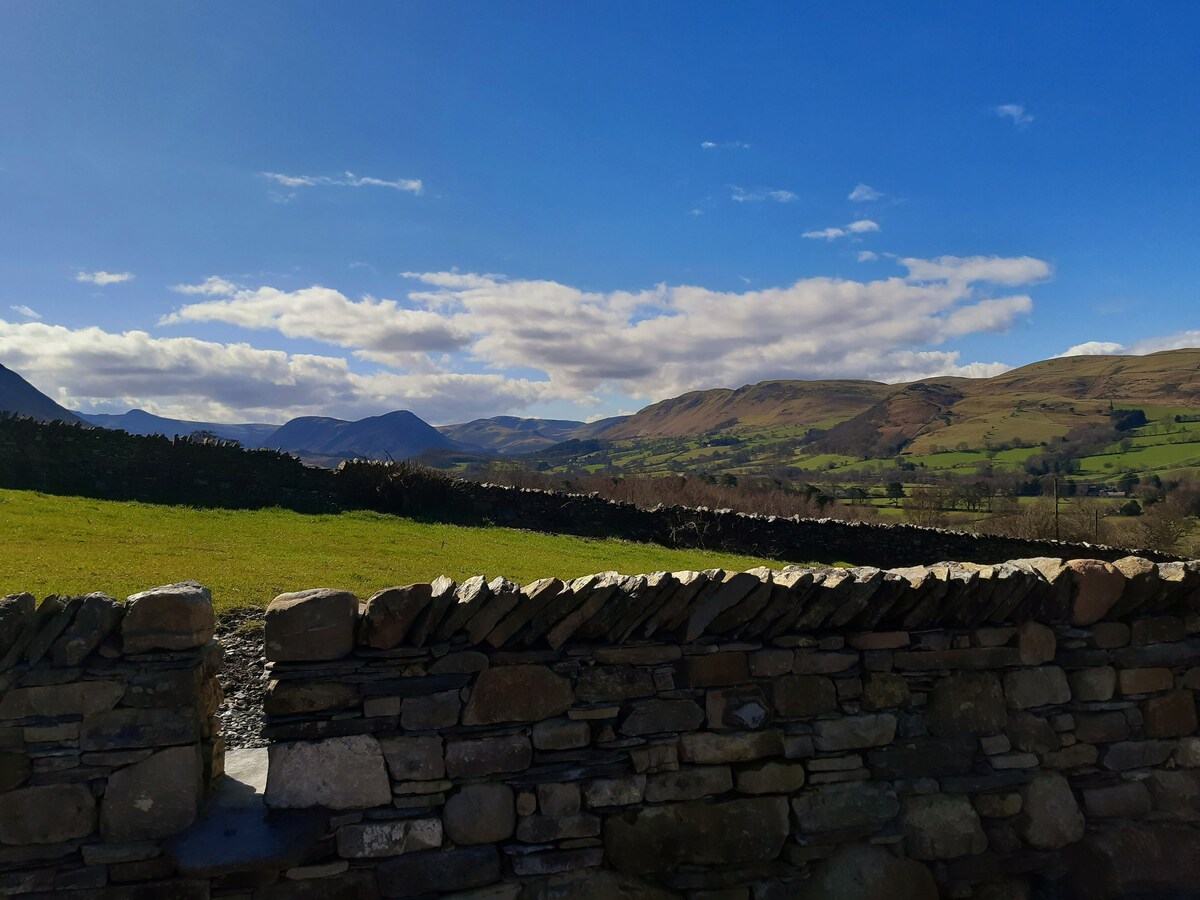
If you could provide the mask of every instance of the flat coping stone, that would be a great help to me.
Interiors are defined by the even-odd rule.
[[[200,819],[167,843],[166,852],[176,863],[181,875],[211,878],[229,874],[262,871],[277,871],[295,866],[303,859],[306,851],[326,834],[329,814],[321,809],[268,810],[263,801],[269,763],[267,747],[226,751],[223,775],[217,781]]]

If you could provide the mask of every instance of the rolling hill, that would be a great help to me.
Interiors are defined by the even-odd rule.
[[[0,412],[13,413],[45,421],[62,421],[70,423],[81,422],[78,417],[35,388],[17,373],[0,364]]]
[[[314,416],[293,419],[281,426],[262,442],[264,446],[316,457],[331,458],[405,459],[435,448],[456,448],[456,444],[410,411],[401,410],[356,421]]]
[[[77,413],[83,420],[100,427],[123,430],[131,434],[146,435],[157,434],[172,437],[206,431],[228,440],[235,440],[247,447],[258,447],[281,426],[268,424],[231,424],[178,420],[157,416],[140,409],[134,409],[121,415]]]

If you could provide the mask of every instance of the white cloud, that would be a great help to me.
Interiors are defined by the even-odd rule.
[[[1004,104],[993,107],[993,111],[999,118],[1009,118],[1017,127],[1025,127],[1034,121],[1034,116],[1026,112],[1025,107],[1021,104],[1009,103],[1011,104]]]
[[[849,200],[855,202],[864,202],[876,200],[885,196],[868,185],[864,183],[858,183],[848,196]]]
[[[833,227],[829,227],[822,229],[803,232],[801,236],[807,239],[822,239],[831,241],[846,235],[847,231],[841,228]]]
[[[102,271],[88,272],[79,271],[75,276],[75,281],[80,282],[89,283],[102,286],[117,283],[128,282],[135,278],[134,274],[127,272],[112,273],[100,270]]]
[[[1053,272],[1048,262],[1028,256],[1014,257],[980,256],[962,257],[946,255],[932,259],[900,258],[900,263],[909,270],[908,281],[989,282],[996,284],[1015,285],[1029,284],[1048,278]]]
[[[27,305],[19,304],[10,306],[11,310],[28,319],[39,320],[43,317],[40,314]]]
[[[269,287],[237,290],[229,297],[186,305],[159,321],[165,325],[187,322],[222,322],[252,329],[273,329],[287,337],[312,339],[352,349],[357,357],[391,365],[430,366],[427,354],[456,350],[467,342],[469,335],[451,319],[432,311],[403,308],[396,301],[367,297],[355,302],[336,290],[315,286],[289,292]],[[444,273],[442,286],[457,287],[490,283],[485,276],[459,276],[455,273]]]
[[[737,185],[729,185],[731,192],[731,199],[736,202],[754,202],[768,200],[783,203],[791,202],[797,199],[797,195],[789,190],[777,189],[758,189],[749,191]]]
[[[724,149],[750,149],[751,144],[739,141],[719,142],[715,142],[706,140],[700,143],[701,148],[705,150]]]
[[[1129,344],[1109,341],[1090,341],[1072,346],[1057,357],[1065,357],[1087,355],[1111,355],[1116,354],[1143,355],[1163,351],[1188,348],[1200,348],[1200,329],[1191,329],[1163,336],[1158,336],[1140,339]]]
[[[803,232],[801,236],[804,238],[831,241],[854,234],[861,234],[880,231],[880,226],[875,221],[868,219],[861,219],[852,222],[843,227],[831,227]]]
[[[198,284],[177,284],[171,287],[172,291],[187,295],[226,296],[238,290],[238,285],[220,277],[214,275],[208,277],[202,282]]]
[[[373,177],[357,176],[348,171],[341,177],[294,175],[264,171],[259,174],[283,187],[296,188],[319,186],[333,186],[360,187],[369,186],[390,188],[420,195],[424,189],[421,179],[403,179],[387,180]]]
[[[846,230],[851,233],[858,233],[877,232],[881,229],[875,221],[867,219],[861,219],[850,223],[846,226]]]
[[[857,253],[857,261],[864,262],[874,261],[880,258],[878,254],[872,251],[866,250],[862,250]]]

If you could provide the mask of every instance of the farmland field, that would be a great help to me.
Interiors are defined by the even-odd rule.
[[[761,565],[782,566],[784,562],[699,550],[672,550],[658,545],[535,533],[521,530],[427,523],[369,512],[308,515],[280,509],[246,510],[205,509],[59,496],[0,489],[0,595],[25,590],[38,596],[102,591],[118,598],[160,584],[193,578],[211,588],[217,608],[265,604],[280,592],[319,586],[349,589],[365,597],[377,589],[447,575],[458,580],[475,574],[502,575],[523,584],[547,576],[571,577],[607,570],[631,573],[718,567],[739,571]]]

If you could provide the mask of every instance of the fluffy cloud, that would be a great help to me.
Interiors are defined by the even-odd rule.
[[[1167,335],[1141,339],[1130,344],[1107,341],[1090,341],[1072,346],[1057,356],[1062,357],[1088,355],[1110,355],[1117,354],[1144,355],[1157,352],[1176,349],[1200,347],[1200,329],[1191,329]]]
[[[857,261],[862,262],[866,262],[878,260],[879,257],[877,253],[867,250],[862,250],[857,253]]]
[[[730,185],[731,199],[736,202],[755,202],[767,200],[783,203],[791,202],[797,199],[797,195],[789,190],[764,188],[749,191],[737,185]]]
[[[865,183],[858,183],[848,196],[849,200],[855,202],[864,202],[876,200],[882,198],[883,194],[877,191]]]
[[[368,186],[389,188],[421,195],[424,186],[420,179],[403,179],[387,180],[373,177],[357,176],[347,170],[341,177],[297,175],[290,175],[273,172],[261,172],[261,176],[283,187],[294,189],[306,187],[323,186],[363,187]]]
[[[470,335],[452,320],[431,311],[402,308],[396,301],[367,298],[354,302],[338,291],[318,286],[288,292],[269,287],[242,289],[225,283],[219,288],[211,278],[199,286],[182,286],[188,293],[227,293],[227,297],[187,305],[160,320],[160,324],[167,325],[189,322],[222,322],[247,328],[275,330],[287,337],[312,339],[352,349],[357,357],[391,365],[423,365],[425,354],[456,350],[468,341]],[[464,287],[485,276],[470,276],[463,282],[451,274],[445,286]]]
[[[1001,118],[1009,118],[1017,127],[1023,127],[1028,125],[1034,121],[1034,116],[1026,112],[1025,107],[1021,104],[1009,103],[1011,104],[1004,104],[993,107],[994,114]]]
[[[554,396],[549,383],[489,373],[355,373],[343,358],[258,349],[243,343],[225,344],[183,337],[159,338],[142,331],[111,333],[95,327],[76,329],[39,323],[9,323],[0,318],[0,359],[66,406],[123,411],[135,406],[163,415],[193,419],[235,421],[277,421],[295,416],[317,414],[357,418],[404,407],[437,424],[521,409]]]
[[[860,234],[880,231],[880,226],[875,221],[867,219],[859,219],[843,227],[830,227],[818,230],[813,230],[802,233],[802,237],[808,239],[819,239],[830,241],[853,234]]]
[[[203,282],[196,284],[176,284],[170,289],[175,292],[188,295],[225,296],[233,293],[238,289],[237,285],[216,275],[207,277]]]
[[[102,271],[88,272],[78,271],[74,278],[78,282],[89,283],[101,286],[117,283],[128,282],[135,278],[134,274],[127,272],[112,273],[100,270]]]
[[[943,281],[965,283],[986,281],[997,284],[1012,285],[1030,284],[1048,278],[1052,273],[1052,267],[1046,262],[1029,256],[1015,257],[976,256],[970,257],[942,256],[930,260],[915,258],[903,258],[899,261],[909,270],[909,281]]]

